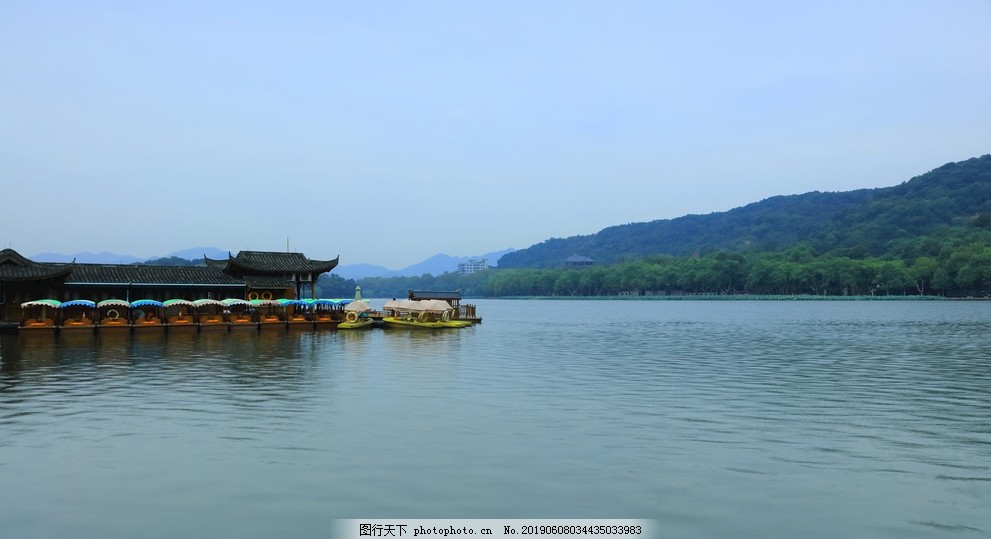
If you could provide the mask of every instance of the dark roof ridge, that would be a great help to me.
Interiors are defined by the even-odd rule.
[[[0,250],[0,280],[42,280],[60,277],[70,274],[76,266],[75,258],[71,263],[43,263],[32,261],[10,248]]]
[[[229,259],[228,264],[228,269],[245,272],[251,272],[272,273],[276,272],[291,273],[312,273],[316,274],[328,272],[338,265],[339,256],[332,260],[314,260],[307,257],[302,253],[273,251],[240,251],[236,257]]]

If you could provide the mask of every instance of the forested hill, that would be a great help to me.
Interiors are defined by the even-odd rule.
[[[559,267],[567,257],[577,254],[589,257],[602,264],[660,254],[683,256],[717,251],[736,252],[776,251],[804,244],[819,254],[833,252],[863,256],[881,256],[895,242],[929,235],[942,228],[957,226],[991,226],[991,154],[960,162],[947,164],[894,187],[838,192],[813,192],[805,194],[773,197],[725,212],[609,227],[593,235],[551,239],[539,244],[504,255],[497,263],[500,268]]]

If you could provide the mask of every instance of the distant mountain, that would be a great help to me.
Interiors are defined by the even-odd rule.
[[[361,263],[362,264],[340,265],[333,269],[332,273],[346,279],[359,279],[369,277],[375,277],[392,276],[396,272],[385,267],[376,265]]]
[[[467,257],[456,257],[443,254],[439,254],[418,263],[399,270],[391,270],[382,266],[362,263],[358,264],[338,266],[332,273],[346,279],[357,279],[373,277],[419,276],[428,273],[436,276],[444,273],[457,271],[458,264],[472,260],[487,259],[489,265],[494,266],[503,255],[515,251],[510,248],[477,256]],[[38,262],[70,262],[74,260],[79,263],[114,264],[128,264],[165,259],[172,257],[195,261],[202,260],[204,256],[213,259],[227,259],[229,252],[215,247],[195,247],[145,259],[132,256],[106,252],[96,253],[83,252],[69,255],[58,253],[40,253],[29,258]]]
[[[465,257],[456,257],[444,254],[438,254],[423,261],[399,270],[391,270],[381,266],[366,264],[342,265],[334,269],[332,273],[346,279],[358,279],[372,277],[402,277],[419,276],[425,274],[430,274],[436,276],[444,273],[457,271],[458,264],[474,260],[486,259],[491,267],[497,265],[502,256],[515,251],[510,248],[477,256]]]
[[[898,242],[931,234],[944,227],[983,226],[991,222],[991,155],[945,165],[893,187],[837,192],[813,192],[797,195],[777,196],[724,212],[613,226],[591,235],[549,239],[539,244],[507,254],[499,260],[500,268],[532,268],[560,266],[571,255],[587,256],[602,264],[654,255],[692,256],[718,251],[733,252],[777,251],[801,245],[819,253],[836,252],[846,256],[879,255]]]
[[[86,252],[81,252],[69,255],[58,253],[54,253],[44,252],[30,257],[33,261],[40,262],[47,262],[68,263],[74,260],[78,263],[113,264],[130,264],[136,262],[140,262],[144,260],[130,255],[123,255],[107,252],[94,253]]]
[[[229,251],[213,247],[193,247],[195,248],[186,249],[170,253],[161,257],[153,257],[156,258],[162,258],[175,257],[192,260],[200,260],[205,256],[212,259],[227,259]]]
[[[94,253],[86,252],[71,254],[52,253],[48,252],[37,254],[29,258],[37,262],[51,262],[66,263],[74,260],[78,263],[111,264],[131,264],[148,260],[163,258],[175,257],[192,260],[200,260],[205,256],[211,258],[224,259],[228,258],[228,251],[213,247],[198,247],[170,253],[166,255],[147,258],[140,258],[130,255],[124,255],[107,252]]]

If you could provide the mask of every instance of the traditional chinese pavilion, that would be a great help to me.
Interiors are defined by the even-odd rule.
[[[41,299],[55,299],[62,301],[85,299],[96,301],[113,298],[129,300],[144,298],[162,301],[177,298],[193,300],[203,298],[219,299],[226,298],[255,299],[301,298],[305,293],[315,297],[314,285],[321,274],[332,271],[338,264],[339,257],[332,260],[312,260],[300,253],[285,252],[241,251],[235,257],[229,253],[227,260],[204,258],[205,266],[171,266],[34,262],[11,249],[2,249],[0,253],[0,321],[13,322],[22,319],[21,303]]]

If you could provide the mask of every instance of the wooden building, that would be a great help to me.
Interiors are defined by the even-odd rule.
[[[596,263],[593,259],[582,255],[575,254],[564,260],[563,264],[565,268],[583,268],[592,266]]]
[[[55,299],[61,301],[84,299],[96,301],[113,298],[128,300],[151,299],[162,301],[175,298],[192,300],[204,298],[215,299],[231,298],[248,299],[295,299],[307,292],[314,298],[316,278],[338,266],[339,257],[332,260],[312,260],[299,253],[252,251],[240,251],[237,256],[229,255],[226,260],[205,259],[205,266],[170,266],[33,262],[11,249],[0,250],[0,322],[17,322],[23,318],[21,303],[41,299]]]
[[[7,323],[17,324],[24,316],[19,304],[35,299],[54,298],[66,279],[75,268],[76,264],[35,263],[11,249],[2,249],[0,253],[0,324]]]

